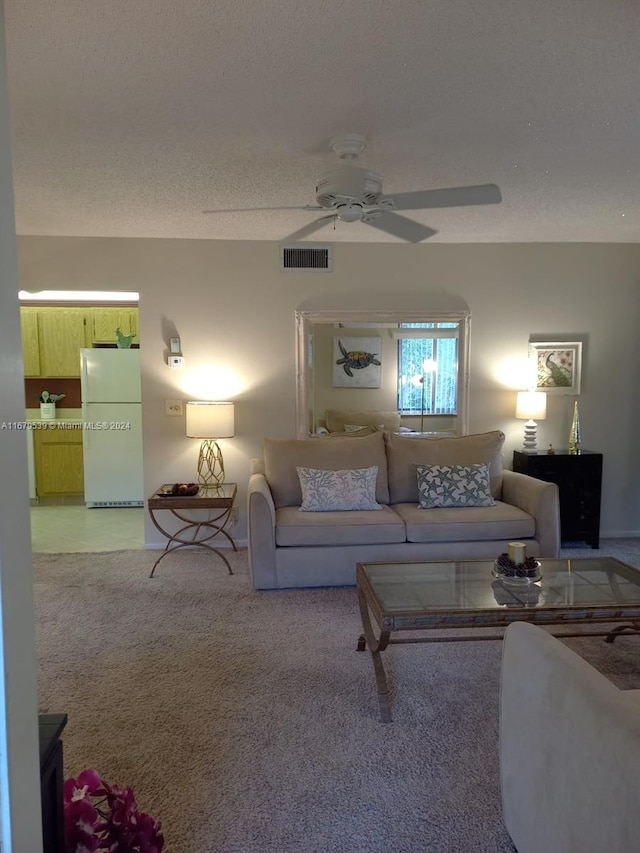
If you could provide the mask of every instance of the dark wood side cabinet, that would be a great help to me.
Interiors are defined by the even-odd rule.
[[[541,451],[534,452],[514,451],[513,460],[513,471],[558,484],[561,522],[561,538],[562,542],[583,541],[595,549],[599,548],[599,539],[602,471],[603,457],[601,453],[583,450],[576,454],[571,454],[566,450],[561,450],[551,454]]]
[[[39,714],[39,740],[43,845],[43,853],[64,853],[63,783],[63,750],[60,736],[67,722],[67,714]]]

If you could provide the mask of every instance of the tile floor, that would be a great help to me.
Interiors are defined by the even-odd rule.
[[[31,529],[32,551],[39,552],[62,553],[142,549],[144,545],[144,507],[116,508],[87,508],[83,505],[59,505],[55,506],[31,506]]]

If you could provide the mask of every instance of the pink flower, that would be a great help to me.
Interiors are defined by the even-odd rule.
[[[100,839],[96,833],[96,823],[100,817],[96,809],[86,798],[65,803],[64,810],[65,835],[68,849],[71,853],[92,853],[99,847]]]
[[[103,781],[95,770],[89,769],[79,774],[78,779],[67,779],[63,786],[66,848],[67,853],[93,853],[97,850],[103,850],[109,853],[161,853],[164,845],[164,838],[161,831],[161,824],[145,813],[140,812],[132,788],[110,785]]]
[[[63,791],[65,801],[73,799],[79,799],[86,798],[87,794],[94,796],[103,794],[104,790],[102,781],[96,771],[92,769],[88,769],[81,772],[77,779],[69,779],[64,782]]]

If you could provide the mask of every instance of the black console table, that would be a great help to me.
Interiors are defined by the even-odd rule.
[[[39,742],[43,847],[43,853],[64,853],[63,783],[63,750],[60,736],[67,722],[67,714],[40,714],[38,719],[39,723]]]
[[[595,549],[599,548],[599,540],[602,470],[603,457],[601,453],[583,450],[576,454],[570,454],[568,450],[561,450],[549,455],[544,451],[514,451],[513,460],[513,470],[549,482],[557,483],[559,490],[561,533],[562,542],[583,541]]]

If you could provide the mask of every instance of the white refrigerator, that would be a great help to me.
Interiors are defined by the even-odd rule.
[[[88,348],[80,350],[84,472],[84,499],[87,507],[144,506],[143,483],[140,357],[139,349],[111,349]]]

